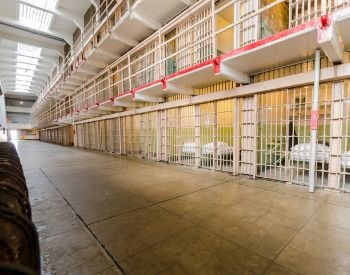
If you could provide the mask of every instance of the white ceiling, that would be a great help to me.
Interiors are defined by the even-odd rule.
[[[0,83],[5,93],[19,94],[24,92],[30,94],[37,95],[44,90],[51,74],[54,69],[58,64],[58,58],[63,55],[63,48],[66,42],[72,44],[73,33],[77,27],[82,29],[84,15],[86,11],[92,3],[96,5],[96,0],[0,0]],[[33,52],[19,53],[18,48],[19,43],[30,46],[29,50],[34,50],[40,47],[40,55],[36,58],[30,58]],[[20,5],[24,6],[26,11],[31,10],[35,12],[29,14],[27,22],[20,21]],[[47,17],[49,23],[48,28],[44,28],[42,21],[37,21]],[[25,66],[33,70],[19,70],[16,68]],[[37,22],[27,23],[34,18]],[[23,60],[28,62],[23,66]],[[26,79],[22,82],[18,79]],[[41,16],[34,16],[38,14]]]

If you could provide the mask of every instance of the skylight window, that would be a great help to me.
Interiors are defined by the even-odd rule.
[[[26,81],[28,82],[32,81],[32,76],[18,75],[16,75],[16,80],[22,81]]]
[[[31,86],[31,82],[19,80],[16,80],[16,85],[29,86]]]
[[[23,55],[35,57],[39,57],[42,49],[38,47],[33,46],[21,43],[18,43],[17,51],[18,53]]]
[[[17,62],[20,62],[30,64],[36,65],[38,64],[38,60],[37,58],[33,58],[31,57],[18,55],[17,58]]]
[[[52,9],[56,8],[57,2],[57,0],[28,0],[24,1],[32,5],[45,9]]]
[[[24,76],[32,77],[34,75],[34,71],[30,70],[23,69],[21,68],[17,68],[16,70],[16,74]]]
[[[30,70],[35,71],[36,67],[36,65],[23,63],[19,62],[17,62],[17,67],[20,68]]]
[[[20,2],[19,9],[19,22],[24,25],[25,25],[40,31],[48,31],[52,20],[52,14],[25,4],[21,3]]]

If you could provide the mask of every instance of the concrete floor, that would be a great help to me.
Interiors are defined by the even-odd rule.
[[[33,218],[40,234],[43,274],[162,274],[350,274],[350,196],[327,192],[319,190],[310,195],[305,187],[259,180],[254,181],[241,177],[234,177],[224,173],[116,156],[33,141],[18,142],[18,148],[28,182],[33,210]]]

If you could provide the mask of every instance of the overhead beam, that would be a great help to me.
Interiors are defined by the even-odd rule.
[[[162,26],[162,24],[161,23],[146,15],[139,11],[134,11],[136,10],[132,11],[130,16],[131,16],[132,19],[135,19],[141,22],[145,25],[151,29],[156,30],[160,29]]]
[[[342,42],[341,42],[336,30],[335,24],[331,24],[329,27],[325,28],[319,28],[318,31],[318,42],[321,48],[333,64],[339,64],[344,62],[344,47]]]
[[[19,76],[23,76],[27,77],[27,75],[20,74],[16,73],[10,74],[9,72],[3,73],[0,71],[0,78],[7,79],[17,79],[14,77]],[[32,77],[32,81],[42,84],[44,86],[45,86],[49,83],[43,78],[37,77],[33,76],[35,77]]]
[[[217,75],[225,77],[238,83],[246,84],[250,83],[250,78],[248,74],[241,72],[237,70],[226,65],[226,64],[222,62],[218,65],[220,69],[221,70],[217,73],[214,74]]]
[[[56,57],[49,55],[41,53],[39,57],[34,57],[41,60],[49,61],[47,62],[49,62],[55,66],[58,66],[59,64],[59,62],[58,57]],[[21,54],[18,53],[16,49],[9,47],[5,47],[5,46],[0,44],[0,52],[3,53],[7,53],[14,54],[20,56],[24,56],[31,57],[33,56],[26,55],[21,53]]]
[[[55,66],[52,63],[48,62],[43,59],[38,59],[38,63],[37,64],[33,63],[28,63],[20,61],[17,60],[17,56],[22,56],[24,55],[14,54],[4,54],[0,53],[0,61],[3,60],[12,60],[16,62],[24,63],[32,65],[41,66],[52,69]],[[31,57],[31,58],[36,59],[35,57]]]
[[[192,95],[196,94],[194,93],[193,88],[189,87],[181,86],[173,84],[168,81],[166,83],[166,88],[165,90],[174,94]]]
[[[137,46],[139,44],[138,41],[135,40],[125,36],[113,33],[112,33],[111,37],[116,40],[128,46],[133,47]]]
[[[100,6],[100,1],[98,0],[90,0],[90,3],[94,6],[96,10],[98,10]]]
[[[160,97],[158,97],[147,95],[142,95],[136,92],[135,94],[134,92],[134,100],[137,100],[146,102],[161,103],[165,101],[164,98]]]
[[[48,38],[30,31],[22,30],[22,29],[11,26],[0,24],[0,38],[26,44],[37,47],[43,48],[54,51],[61,56],[64,57],[64,42],[59,41],[55,39]]]
[[[2,83],[17,83],[15,82],[20,81],[22,83],[24,82],[30,84],[30,86],[37,87],[41,89],[44,89],[45,86],[41,83],[36,82],[34,81],[18,80],[11,78],[13,79],[5,78],[1,78]]]
[[[28,1],[24,0],[22,0],[18,1],[34,8],[50,13],[54,15],[59,16],[69,21],[74,23],[80,30],[84,30],[84,19],[83,15],[82,15],[77,12],[64,8],[59,7],[51,9],[52,8],[44,8],[34,5]]]
[[[189,6],[193,5],[196,1],[197,0],[181,0],[181,2],[188,6]]]
[[[5,68],[5,66],[3,67],[2,68],[0,63],[0,75],[13,74],[18,74],[16,73],[16,69],[17,67],[12,64],[11,64]],[[49,83],[49,78],[50,80],[49,74],[41,73],[37,71],[34,71],[34,77],[40,78],[48,83]],[[31,71],[33,70],[28,70]]]

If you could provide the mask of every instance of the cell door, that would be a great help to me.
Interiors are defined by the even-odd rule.
[[[244,19],[256,12],[259,8],[259,1],[255,0],[240,0],[235,5],[235,20],[239,21],[244,20],[241,24],[236,25],[235,29],[236,43],[235,48],[241,47],[253,42],[257,41],[259,36],[259,15],[254,16],[248,19]]]
[[[257,112],[256,114],[257,102],[257,95],[254,96],[246,97],[240,99],[240,146],[241,150],[240,155],[240,170],[241,174],[250,175],[255,177],[256,173],[256,120]]]

